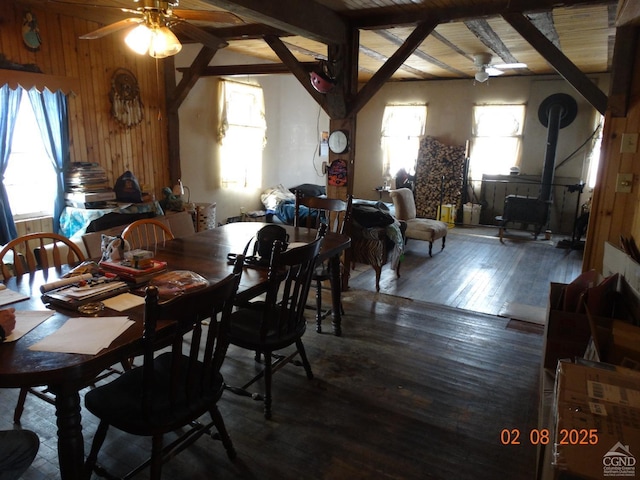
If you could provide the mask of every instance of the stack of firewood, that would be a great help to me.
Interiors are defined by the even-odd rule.
[[[421,140],[416,169],[415,194],[417,216],[427,218],[437,218],[438,206],[452,204],[456,212],[460,206],[463,184],[465,157],[465,145],[457,146],[445,145],[433,137],[426,136]]]

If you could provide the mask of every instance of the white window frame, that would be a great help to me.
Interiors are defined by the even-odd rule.
[[[424,136],[427,116],[427,104],[390,104],[385,106],[382,123],[381,134],[381,147],[383,155],[382,162],[382,174],[385,179],[390,179],[396,176],[399,170],[403,167],[409,174],[414,175],[420,140]]]
[[[218,139],[220,147],[220,175],[222,188],[260,188],[262,181],[262,154],[266,141],[266,123],[263,93],[262,88],[258,85],[234,81],[220,79]]]
[[[490,105],[473,105],[473,128],[470,149],[469,174],[473,180],[481,180],[483,175],[487,174],[494,175],[509,175],[511,167],[519,167],[521,159],[522,140],[526,108],[524,104],[494,104]]]
[[[11,143],[11,150],[3,181],[11,207],[14,220],[19,221],[52,216],[57,193],[56,174],[53,161],[44,145],[28,93],[23,91],[20,105]]]

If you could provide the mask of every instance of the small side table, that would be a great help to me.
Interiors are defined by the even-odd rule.
[[[389,193],[391,189],[389,186],[378,186],[380,187],[376,187],[374,190],[378,192],[379,196],[379,200],[382,200],[383,193]]]

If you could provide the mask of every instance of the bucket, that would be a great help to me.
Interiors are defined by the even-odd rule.
[[[481,205],[479,204],[474,204],[468,203],[463,206],[463,224],[468,225],[479,225],[480,221]]]
[[[448,227],[451,228],[455,226],[455,218],[456,214],[455,210],[455,206],[451,204],[443,204],[438,207],[437,219],[448,224]]]

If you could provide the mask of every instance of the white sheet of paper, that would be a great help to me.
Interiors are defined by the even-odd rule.
[[[143,297],[129,293],[124,293],[101,301],[106,307],[120,312],[141,305],[145,303],[145,299]]]
[[[15,302],[24,300],[29,298],[29,296],[20,293],[7,288],[4,284],[0,284],[0,306],[8,305]]]
[[[29,346],[30,350],[94,355],[104,348],[108,347],[115,339],[135,322],[125,317],[82,317],[78,318],[69,318],[62,327],[36,344]]]
[[[41,323],[53,315],[54,312],[50,311],[16,311],[16,325],[13,331],[6,338],[5,342],[12,342],[17,340],[39,325]]]

